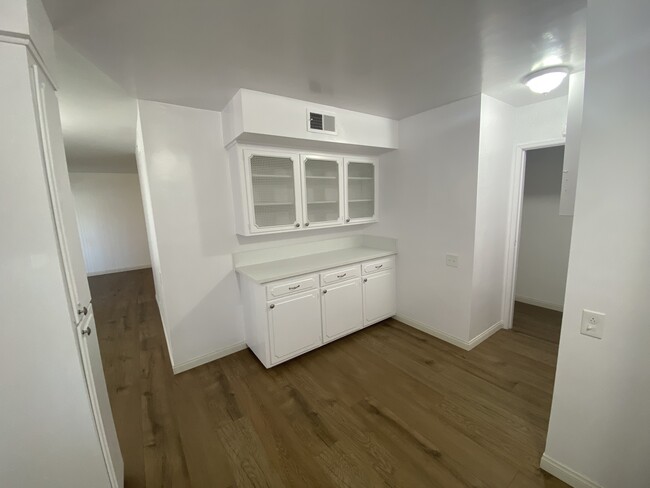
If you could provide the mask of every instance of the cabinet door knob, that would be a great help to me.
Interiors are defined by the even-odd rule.
[[[269,308],[272,309],[276,308],[275,307],[274,303],[273,305],[272,303]]]
[[[297,228],[299,228],[301,224],[300,223],[296,223],[295,226]]]
[[[323,289],[323,294],[326,294],[327,292],[326,288],[324,291]]]
[[[81,330],[82,337],[83,336],[90,336],[92,332],[92,329],[89,327],[86,328]]]
[[[78,310],[78,314],[80,315],[84,315],[84,316],[88,314],[88,308],[84,306],[83,308],[79,308]]]
[[[366,278],[364,278],[363,282],[366,283],[367,283],[368,279]]]
[[[347,223],[349,223],[351,219],[349,218],[348,218],[344,221]]]

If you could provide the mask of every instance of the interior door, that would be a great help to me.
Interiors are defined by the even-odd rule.
[[[343,196],[344,192],[343,179],[343,164],[342,159],[330,156],[301,155],[302,169],[302,193],[304,226],[309,227],[325,227],[343,224],[344,212]]]
[[[346,209],[345,223],[352,223],[373,222],[377,220],[377,168],[376,161],[372,159],[356,158],[356,159],[345,159],[346,202],[345,211]]]
[[[323,289],[322,296],[323,339],[325,343],[329,342],[363,327],[362,287],[360,278],[329,286]]]
[[[91,308],[77,327],[77,333],[86,381],[92,408],[104,457],[111,482],[112,488],[119,488],[123,487],[124,471],[123,461],[115,428],[106,385],[93,313]]]
[[[245,172],[247,179],[249,218],[251,225],[251,233],[275,232],[299,229],[302,225],[302,217],[299,158],[297,154],[272,151],[253,150],[244,150]]]
[[[321,315],[319,291],[314,290],[309,292],[294,295],[272,302],[269,306],[268,317],[271,339],[271,363],[276,363],[297,355],[322,344],[321,329]]]
[[[77,323],[83,318],[83,309],[89,307],[91,298],[82,250],[72,192],[71,191],[63,140],[57,97],[53,88],[37,66],[33,64],[33,79],[36,102],[37,119],[39,123],[44,163],[49,185],[52,208],[64,270],[66,275],[71,311]]]
[[[394,269],[388,271],[372,274],[364,277],[363,290],[364,320],[365,324],[368,325],[392,316],[396,314],[396,286]]]

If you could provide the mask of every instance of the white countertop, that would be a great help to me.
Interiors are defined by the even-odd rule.
[[[316,272],[347,265],[380,258],[397,254],[396,251],[383,250],[367,247],[353,247],[348,248],[291,258],[238,267],[236,271],[261,284],[292,277]]]

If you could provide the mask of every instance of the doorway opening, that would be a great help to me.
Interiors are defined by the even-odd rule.
[[[548,146],[523,149],[521,157],[521,175],[517,214],[512,282],[509,307],[509,325],[516,331],[556,343],[559,341],[567,273],[573,216],[560,214],[561,203],[564,154],[564,144],[553,144]]]

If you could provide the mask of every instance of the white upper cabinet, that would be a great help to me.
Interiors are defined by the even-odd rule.
[[[246,236],[263,234],[300,231],[310,229],[377,222],[377,159],[365,157],[346,158],[339,155],[322,153],[316,154],[303,153],[258,147],[233,145],[230,149],[230,161],[236,217],[237,234]]]
[[[304,226],[313,228],[334,226],[343,224],[344,206],[343,160],[337,157],[317,155],[301,155],[303,208]]]
[[[365,158],[350,158],[345,160],[346,199],[345,218],[346,223],[364,223],[377,221],[377,167],[376,160]]]
[[[248,210],[250,222],[250,233],[277,232],[296,229],[302,225],[302,217],[299,155],[287,152],[265,151],[261,150],[255,151],[245,150],[244,154],[248,201]]]

